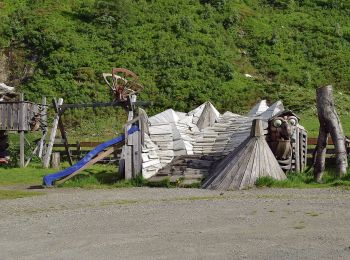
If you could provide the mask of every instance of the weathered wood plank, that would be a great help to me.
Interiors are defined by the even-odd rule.
[[[53,125],[51,131],[50,138],[45,156],[44,155],[43,166],[44,168],[48,168],[49,167],[50,159],[54,142],[55,137],[56,135],[60,114],[58,113],[57,112],[54,118]],[[61,99],[60,97],[57,103],[58,106],[62,105],[63,101],[62,97]]]

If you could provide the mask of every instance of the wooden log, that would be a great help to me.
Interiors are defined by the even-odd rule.
[[[316,153],[316,158],[314,168],[314,176],[317,181],[321,181],[322,179],[323,172],[325,168],[325,159],[328,134],[331,136],[334,143],[335,149],[337,172],[338,178],[346,174],[348,165],[347,159],[346,140],[343,131],[341,123],[336,111],[334,102],[333,93],[333,89],[331,85],[328,86],[319,88],[316,90],[317,96],[317,104],[318,116],[320,125]]]
[[[51,130],[50,139],[48,145],[47,150],[45,154],[43,162],[43,166],[44,168],[48,168],[49,167],[50,159],[54,142],[57,130],[60,114],[58,113],[57,112],[54,118],[53,125]],[[61,99],[60,97],[57,103],[58,106],[62,105],[63,101],[62,97]]]
[[[51,168],[59,169],[60,167],[60,153],[58,152],[54,152],[53,154],[52,152],[51,164]]]

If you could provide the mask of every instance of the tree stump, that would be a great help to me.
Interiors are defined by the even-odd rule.
[[[319,122],[320,123],[319,134],[317,142],[316,153],[316,158],[314,166],[314,176],[317,182],[321,182],[323,174],[325,167],[325,162],[326,150],[328,138],[329,133],[334,143],[335,151],[337,172],[338,178],[346,174],[348,165],[347,156],[346,143],[346,139],[343,132],[342,126],[336,111],[334,103],[333,93],[333,89],[331,85],[329,86],[318,88],[316,92],[317,96],[317,106]]]

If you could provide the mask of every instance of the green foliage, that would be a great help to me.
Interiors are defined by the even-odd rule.
[[[42,95],[63,97],[66,102],[106,101],[111,98],[100,73],[107,72],[113,67],[125,67],[134,71],[139,75],[146,88],[140,98],[155,102],[151,113],[171,107],[178,110],[189,110],[207,100],[212,101],[222,111],[244,112],[261,97],[270,100],[283,99],[288,107],[298,112],[311,110],[315,87],[332,83],[337,90],[348,96],[350,52],[350,22],[348,15],[350,4],[345,0],[209,0],[177,1],[161,0],[157,1],[137,0],[79,0],[75,1],[31,0],[12,1],[4,0],[0,2],[0,49],[11,54],[10,82],[17,86],[33,101],[39,100]],[[253,79],[245,78],[244,73],[254,75]]]

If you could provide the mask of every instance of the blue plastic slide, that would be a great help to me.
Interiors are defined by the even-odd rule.
[[[74,165],[70,167],[56,173],[44,176],[43,181],[43,185],[48,186],[52,186],[54,183],[56,181],[66,177],[72,174],[81,168],[85,165],[98,154],[108,147],[115,145],[121,142],[124,142],[125,138],[124,134],[99,145],[92,150],[83,158]],[[130,135],[139,130],[138,126],[132,126],[128,131],[129,136]]]

